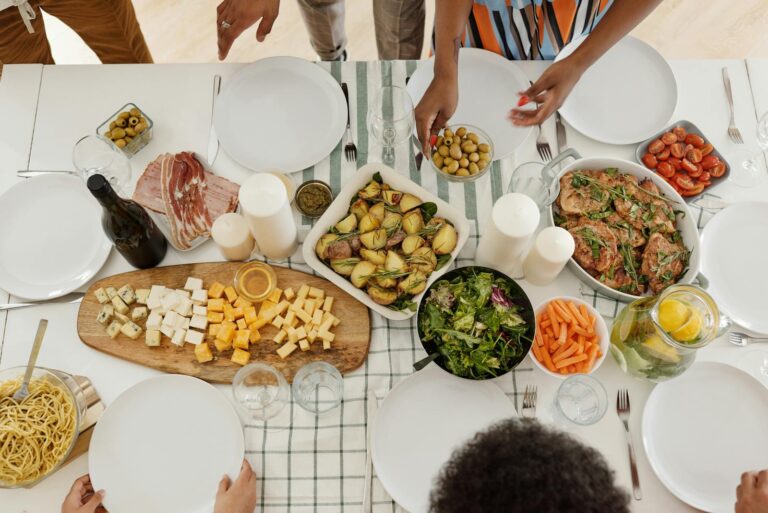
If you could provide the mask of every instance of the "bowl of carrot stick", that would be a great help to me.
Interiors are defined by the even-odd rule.
[[[536,322],[535,338],[530,353],[535,364],[544,372],[561,379],[573,374],[591,374],[599,368],[605,358],[609,345],[609,333],[605,321],[593,307],[582,300],[572,297],[556,297],[545,302],[535,310]]]

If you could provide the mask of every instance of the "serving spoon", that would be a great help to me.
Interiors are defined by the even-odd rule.
[[[28,388],[36,362],[42,342],[45,333],[47,328],[48,320],[44,319],[40,319],[37,331],[21,387],[14,393],[13,398],[14,401],[19,402],[23,401],[29,394]]]
[[[413,367],[415,371],[419,371],[435,360],[440,356],[440,352],[435,352],[430,354],[426,357],[414,363]]]

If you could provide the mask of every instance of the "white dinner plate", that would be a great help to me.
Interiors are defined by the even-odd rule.
[[[411,513],[427,513],[430,493],[435,477],[454,451],[475,434],[502,419],[517,416],[512,403],[497,385],[487,381],[473,381],[452,376],[435,365],[431,364],[402,381],[386,396],[375,418],[372,435],[372,459],[379,480],[393,499]]]
[[[768,443],[765,430],[768,425],[768,391],[760,382],[737,368],[722,363],[703,362],[695,364],[686,372],[673,380],[657,385],[650,394],[643,413],[642,426],[643,443],[651,466],[662,483],[681,500],[696,508],[711,512],[733,511],[735,492],[742,472],[765,468]]]
[[[222,147],[236,162],[252,170],[279,170],[286,173],[299,171],[315,164],[330,154],[339,142],[346,128],[347,110],[346,101],[340,86],[332,76],[315,63],[292,57],[273,57],[260,60],[246,66],[227,81],[217,101],[214,116],[215,130]]]
[[[179,375],[164,375],[143,381],[124,392],[107,408],[94,430],[89,451],[89,471],[94,488],[106,490],[104,506],[112,513],[208,513],[212,510],[219,481],[225,473],[234,479],[239,472],[244,454],[244,438],[240,421],[232,405],[216,388],[196,378]]]
[[[101,226],[102,208],[88,191],[84,182],[78,177],[61,173],[50,173],[27,179],[14,185],[0,197],[0,287],[13,295],[33,300],[45,300],[65,295],[88,282],[104,264],[112,247]]]
[[[633,144],[647,139],[667,126],[677,104],[677,86],[674,74],[666,60],[654,49],[640,40],[627,36],[612,47],[589,68],[583,74],[559,110],[562,116],[574,129],[595,140],[610,144]],[[554,62],[560,61],[572,53],[587,37],[583,36],[573,41],[561,50]]]
[[[467,124],[475,126],[486,132],[492,140],[494,151],[494,161],[510,156],[528,137],[533,131],[533,127],[516,127],[507,118],[509,111],[516,106],[518,99],[517,92],[527,89],[529,85],[527,77],[517,65],[495,53],[475,48],[461,48],[459,56],[459,99],[456,111],[450,121],[451,125]],[[434,56],[429,59],[421,61],[408,82],[407,88],[415,106],[421,98],[434,77]]]
[[[706,225],[701,236],[701,272],[708,281],[707,291],[711,294],[720,309],[733,320],[741,326],[757,333],[768,334],[768,267],[766,263],[768,256],[768,202],[750,202],[731,205],[714,216]]]

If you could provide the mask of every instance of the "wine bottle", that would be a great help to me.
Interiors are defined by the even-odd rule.
[[[107,236],[114,244],[119,253],[134,267],[142,269],[156,266],[162,261],[167,251],[167,240],[160,230],[141,205],[133,201],[120,198],[103,175],[95,174],[88,178],[87,183],[88,189],[103,207],[102,226]]]

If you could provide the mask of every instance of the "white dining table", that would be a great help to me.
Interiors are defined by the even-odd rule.
[[[149,113],[155,123],[155,135],[149,146],[131,160],[134,179],[158,153],[192,150],[204,155],[208,144],[212,77],[219,73],[224,81],[243,66],[238,64],[171,65],[5,66],[0,84],[0,113],[13,112],[14,123],[0,124],[0,195],[20,179],[15,176],[16,169],[71,169],[71,147],[79,137],[93,132],[102,121],[124,103],[133,102]],[[159,372],[100,353],[81,343],[76,333],[76,304],[49,304],[0,314],[0,369],[25,364],[37,321],[42,317],[49,319],[49,330],[38,364],[89,377],[107,405],[127,388]],[[679,101],[671,121],[685,119],[694,122],[725,156],[738,148],[727,137],[728,112],[721,79],[721,67],[729,68],[737,107],[737,120],[747,147],[755,148],[755,130],[758,113],[768,110],[768,61],[720,60],[674,60],[670,62],[678,83]],[[628,387],[632,402],[632,426],[644,499],[632,502],[632,511],[671,513],[697,511],[675,498],[655,476],[643,451],[641,426],[642,408],[654,385],[627,377],[609,356],[596,374],[608,391],[610,408],[603,419],[591,427],[570,429],[573,434],[602,453],[616,473],[617,483],[630,491],[631,483],[624,432],[614,410],[616,389]],[[82,456],[32,489],[0,490],[1,513],[48,513],[57,509],[73,480],[87,471],[87,457]],[[567,127],[568,146],[585,156],[608,156],[634,160],[634,146],[610,146],[592,140]],[[535,369],[518,376],[517,389],[534,383],[539,389],[539,416],[544,423],[551,420],[550,406],[560,382]],[[768,164],[763,157],[759,162],[761,183],[747,190],[726,182],[713,192],[727,201],[764,200],[768,195]],[[534,305],[554,295],[578,295],[583,286],[567,269],[552,285],[540,287],[521,282]],[[721,338],[699,351],[699,359],[740,365],[746,352]],[[187,254],[170,251],[163,265],[222,259],[210,242]],[[503,166],[510,167],[529,161],[539,161],[532,138]],[[114,250],[97,278],[132,270]],[[549,64],[542,62],[519,62],[520,68],[534,81]],[[554,120],[546,121],[541,128],[555,151]],[[248,172],[233,166],[227,166],[229,178],[241,182]],[[0,291],[0,302],[21,300]],[[754,69],[760,67],[760,83],[756,85]],[[734,489],[740,476],[733,476]],[[622,87],[619,79],[611,87]],[[425,167],[422,173],[433,173]]]

